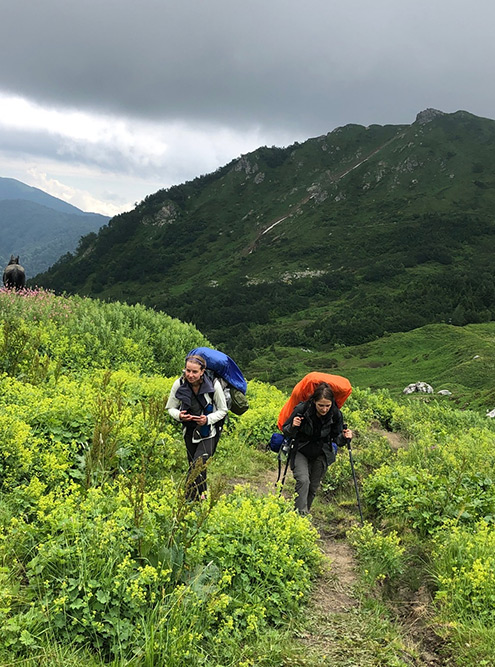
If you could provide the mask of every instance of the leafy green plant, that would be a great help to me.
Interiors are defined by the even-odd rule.
[[[466,622],[478,621],[485,626],[492,626],[495,618],[495,531],[493,523],[482,520],[471,527],[463,527],[453,522],[446,524],[440,532],[435,536],[432,563],[432,570],[437,586],[435,598],[443,617],[452,620],[461,619]]]
[[[367,522],[365,524],[353,526],[348,532],[349,540],[356,550],[358,557],[363,578],[367,585],[373,586],[378,583],[393,584],[404,571],[405,567],[404,557],[405,547],[401,545],[401,540],[395,531],[385,534],[374,529],[371,523]]]
[[[193,541],[210,508],[198,514],[188,507],[170,484],[166,492],[145,498],[143,516],[138,517],[137,526],[134,508],[129,504],[127,494],[106,486],[90,489],[86,494],[76,490],[38,496],[37,519],[32,528],[30,538],[12,545],[9,557],[23,566],[26,582],[16,595],[9,594],[11,612],[5,622],[4,647],[12,647],[18,643],[26,648],[37,648],[48,627],[57,640],[83,645],[90,644],[104,654],[115,655],[139,644],[144,638],[144,620],[159,603],[164,615],[179,593],[176,587],[182,576],[187,543]],[[12,519],[5,533],[9,537],[18,532],[23,522]],[[144,542],[146,550],[139,548]]]
[[[219,641],[223,635],[234,635],[240,639],[246,635],[258,632],[268,623],[280,623],[292,613],[296,613],[309,590],[311,578],[316,574],[321,557],[315,543],[316,533],[309,521],[293,512],[287,502],[274,495],[260,497],[253,494],[248,495],[240,489],[232,495],[223,497],[212,511],[201,537],[191,548],[192,563],[204,564],[214,562],[220,573],[219,594],[212,602],[210,612],[217,620]]]

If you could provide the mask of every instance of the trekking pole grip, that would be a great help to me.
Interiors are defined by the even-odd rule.
[[[348,449],[350,450],[351,448],[351,442],[352,438],[348,438],[344,437],[344,439]],[[347,430],[348,426],[345,422],[343,425],[343,430]]]

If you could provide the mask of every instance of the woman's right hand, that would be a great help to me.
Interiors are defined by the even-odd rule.
[[[301,425],[303,418],[302,416],[295,416],[293,419],[292,426],[294,427],[298,427]]]
[[[179,413],[179,420],[182,421],[191,421],[193,418],[194,417],[185,410],[181,410]]]

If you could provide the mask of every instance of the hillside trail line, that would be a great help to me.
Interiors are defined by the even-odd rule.
[[[335,644],[335,638],[333,632],[335,614],[346,614],[358,605],[358,599],[354,596],[353,589],[357,583],[356,562],[351,548],[344,539],[337,539],[334,535],[334,531],[320,522],[313,522],[320,535],[319,545],[323,555],[322,569],[315,582],[308,605],[319,621],[311,631],[307,630],[300,634],[299,640],[307,647],[316,648],[325,653],[330,646]],[[272,493],[276,490],[277,470],[267,470],[257,481],[250,484],[261,495]],[[283,487],[282,492],[285,498],[291,499],[293,494],[288,485]],[[320,662],[316,663],[321,666]]]
[[[259,232],[254,240],[247,247],[243,254],[252,254],[261,238],[261,237],[287,219],[292,218],[308,202],[315,197],[315,193],[306,196],[294,205],[294,207],[284,215],[276,218],[268,222]],[[333,184],[337,183],[354,170],[366,162],[389,145],[404,136],[404,132],[399,132],[393,137],[371,152],[364,158],[342,172],[331,178],[330,181]]]

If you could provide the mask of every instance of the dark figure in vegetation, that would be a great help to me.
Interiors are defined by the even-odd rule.
[[[211,381],[205,373],[207,364],[204,358],[198,355],[192,355],[186,358],[185,368],[181,377],[174,382],[166,407],[171,417],[182,423],[189,464],[189,471],[186,483],[186,497],[190,500],[197,500],[204,499],[206,491],[206,464],[208,460],[214,453],[220,437],[227,412],[227,406],[224,392],[218,380]]]
[[[3,284],[8,289],[14,289],[18,290],[24,288],[26,280],[24,268],[19,263],[19,256],[15,257],[12,254],[10,260],[3,273]]]
[[[352,438],[352,430],[344,429],[342,414],[335,403],[333,391],[327,383],[320,383],[307,401],[298,404],[294,409],[290,417],[283,426],[283,433],[294,441],[290,453],[290,463],[296,482],[296,494],[295,509],[302,514],[307,514],[310,510],[314,498],[329,465],[335,461],[337,446],[343,446],[348,438]]]

